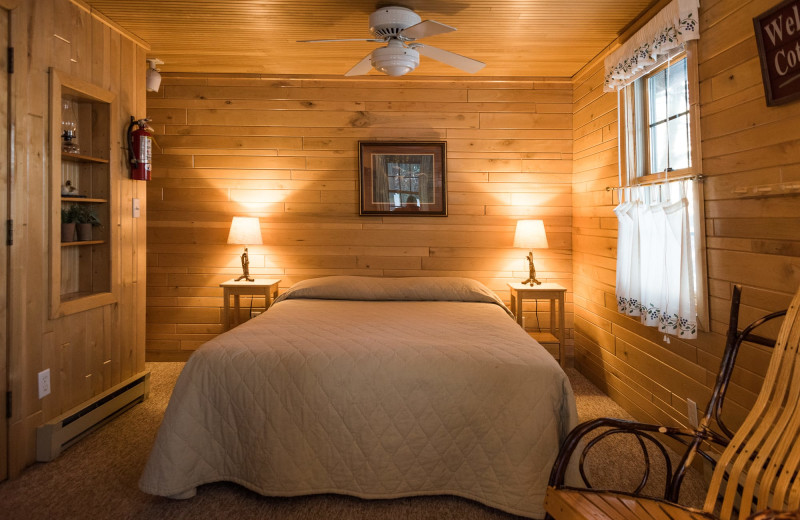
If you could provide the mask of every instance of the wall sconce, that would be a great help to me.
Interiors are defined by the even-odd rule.
[[[530,251],[527,257],[529,265],[529,278],[521,283],[532,286],[542,284],[536,278],[536,274],[533,259],[532,249],[538,249],[547,248],[548,244],[544,227],[542,220],[523,220],[517,222],[513,247],[529,249]]]
[[[159,65],[165,63],[157,58],[149,58],[145,60],[148,62],[148,69],[146,75],[146,90],[149,92],[157,92],[159,89],[161,81],[161,76],[157,67]]]
[[[234,281],[244,280],[253,282],[255,280],[249,276],[249,261],[247,245],[258,245],[262,244],[262,238],[259,221],[257,217],[233,217],[227,243],[234,244],[245,245],[244,252],[241,256],[243,274]]]

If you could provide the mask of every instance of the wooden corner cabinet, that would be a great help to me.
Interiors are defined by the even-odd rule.
[[[115,177],[110,166],[119,162],[118,151],[112,149],[112,118],[115,113],[115,96],[110,92],[80,79],[72,77],[54,69],[50,69],[51,103],[50,139],[51,147],[51,234],[51,313],[51,319],[116,302],[116,294],[112,274],[116,251],[113,247],[116,217],[112,201],[115,191]],[[68,225],[62,232],[62,212],[72,218],[76,214],[91,215],[100,225],[84,226],[83,233],[73,232]],[[75,137],[66,151],[63,136],[65,127],[71,129]]]

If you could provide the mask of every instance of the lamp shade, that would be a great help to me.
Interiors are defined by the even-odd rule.
[[[253,245],[258,245],[262,244],[262,239],[260,225],[259,221],[257,217],[233,217],[227,243],[230,244]]]
[[[517,248],[534,249],[548,248],[548,244],[544,227],[542,220],[522,220],[517,222],[513,246]]]

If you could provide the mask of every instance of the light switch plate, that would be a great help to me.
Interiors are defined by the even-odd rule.
[[[51,393],[50,372],[49,368],[38,373],[38,393],[39,399],[43,398]]]
[[[687,398],[687,402],[688,420],[690,424],[693,428],[698,428],[698,417],[697,404],[692,400]]]
[[[132,217],[135,218],[139,218],[140,216],[140,202],[138,198],[133,198],[132,201]]]

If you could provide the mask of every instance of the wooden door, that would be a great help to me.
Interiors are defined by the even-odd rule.
[[[7,10],[0,8],[0,57],[0,214],[5,224],[11,217],[9,210],[9,183],[10,177],[9,173],[10,163],[8,122],[9,108],[8,53],[4,51],[9,47],[9,14]],[[8,317],[7,310],[9,305],[8,296],[8,268],[9,248],[7,234],[2,237],[3,248],[0,260],[0,293],[4,295],[0,300],[0,393],[0,449],[0,481],[8,478],[8,435],[7,404],[6,397],[8,389],[8,329],[7,324]]]

